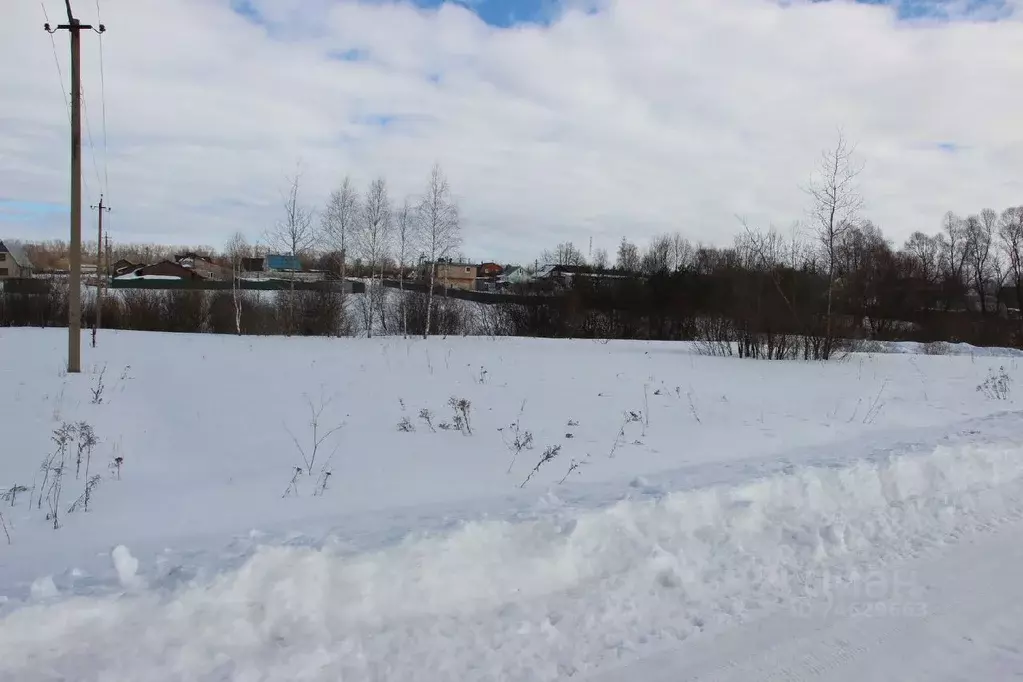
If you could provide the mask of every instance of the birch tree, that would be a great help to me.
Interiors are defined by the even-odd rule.
[[[251,248],[242,232],[235,232],[226,244],[225,253],[230,261],[232,270],[232,298],[234,306],[236,333],[242,335],[241,325],[242,309],[239,282],[242,259],[249,255]]]
[[[628,241],[627,237],[622,237],[617,252],[616,268],[621,271],[628,273],[639,272],[641,265],[641,259],[638,247],[633,243]]]
[[[694,250],[692,244],[684,237],[680,233],[676,232],[671,235],[671,245],[670,258],[671,268],[673,272],[678,272],[689,267],[693,259]]]
[[[342,283],[341,294],[341,306],[343,315],[346,307],[347,279],[347,264],[352,236],[358,224],[361,209],[358,192],[350,178],[346,176],[330,196],[321,219],[322,240],[326,245],[340,253],[339,274]]]
[[[297,172],[293,177],[288,178],[288,187],[282,194],[283,216],[266,235],[269,246],[284,255],[289,255],[294,260],[315,246],[319,236],[313,226],[313,214],[299,201],[301,172]],[[291,273],[291,282],[288,308],[287,335],[293,334],[295,328],[295,273],[294,268]]]
[[[363,203],[358,231],[358,241],[360,254],[370,268],[370,286],[366,289],[369,300],[369,310],[366,316],[368,336],[372,337],[372,321],[374,308],[379,311],[382,325],[386,326],[383,311],[383,272],[391,236],[393,217],[386,182],[383,178],[377,178],[370,186]],[[374,275],[379,275],[379,286],[373,286]]]
[[[426,321],[423,338],[428,338],[431,329],[434,293],[438,260],[449,256],[461,243],[459,213],[458,208],[451,195],[450,186],[439,164],[434,164],[425,193],[421,198],[417,209],[418,231],[423,252],[428,261],[430,269]]]
[[[406,338],[408,334],[407,315],[407,302],[405,298],[404,287],[405,270],[407,262],[418,236],[416,233],[418,225],[415,210],[407,197],[397,211],[396,221],[395,240],[397,251],[397,261],[399,273],[399,302],[402,319],[402,333]]]
[[[863,168],[853,160],[854,148],[849,145],[840,130],[835,146],[823,152],[814,177],[806,190],[812,199],[811,219],[818,239],[823,248],[828,280],[825,328],[825,335],[821,351],[821,359],[826,360],[830,358],[834,345],[833,306],[838,248],[847,233],[854,227],[863,202],[856,180]]]

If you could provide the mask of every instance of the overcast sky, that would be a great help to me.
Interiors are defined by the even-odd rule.
[[[378,174],[387,177],[394,200],[422,191],[434,160],[445,169],[462,210],[465,254],[478,260],[529,261],[562,240],[613,250],[623,235],[643,244],[655,233],[678,230],[694,241],[728,244],[742,215],[754,223],[785,228],[806,215],[805,185],[822,149],[833,144],[838,125],[858,146],[867,215],[899,244],[914,230],[936,231],[946,210],[964,213],[1023,204],[1023,0],[879,3],[730,0],[468,0],[460,4],[332,0],[99,0],[74,0],[82,21],[103,20],[107,142],[104,154],[99,36],[83,35],[83,74],[89,125],[83,166],[89,203],[105,187],[115,239],[220,246],[235,229],[258,240],[280,215],[280,196],[286,177],[302,160],[302,198],[315,210],[346,173],[363,186]],[[68,114],[38,0],[8,0],[0,27],[0,237],[67,238]],[[68,34],[54,35],[61,71],[68,79]],[[43,0],[52,24],[65,18],[63,1]],[[95,213],[85,213],[91,235]]]

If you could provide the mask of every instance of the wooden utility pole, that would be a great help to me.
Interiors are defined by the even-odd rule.
[[[69,30],[71,53],[71,172],[70,195],[70,263],[68,313],[69,340],[67,369],[69,373],[79,373],[81,369],[81,129],[80,34],[81,30],[95,30],[99,33],[105,32],[105,27],[101,24],[97,30],[87,24],[83,24],[73,16],[70,0],[65,0],[68,22],[52,29],[48,23],[44,24],[44,29],[51,34],[58,30]]]
[[[98,205],[91,206],[93,210],[98,210],[98,233],[97,248],[96,271],[95,275],[97,287],[95,321],[92,338],[92,345],[95,349],[98,331],[102,325],[102,309],[104,288],[106,284],[103,266],[104,243],[103,238],[103,218],[104,212],[110,212],[110,208],[104,205],[104,197],[101,192]]]

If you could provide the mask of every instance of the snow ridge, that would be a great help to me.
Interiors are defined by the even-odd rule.
[[[715,486],[670,494],[656,501],[624,501],[604,509],[520,523],[489,521],[469,523],[447,535],[412,538],[386,549],[349,556],[331,548],[261,547],[240,569],[177,589],[160,589],[161,575],[146,576],[152,588],[135,594],[40,603],[20,609],[0,621],[0,679],[256,679],[547,680],[586,672],[614,660],[627,660],[678,641],[710,625],[814,598],[808,575],[846,575],[860,566],[915,554],[970,530],[984,529],[1020,515],[1023,498],[1023,458],[1014,443],[944,445],[924,454],[904,454],[838,467],[801,467],[745,484]]]

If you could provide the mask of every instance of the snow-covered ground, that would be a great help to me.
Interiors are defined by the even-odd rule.
[[[85,372],[69,376],[61,370],[66,331],[3,329],[0,336],[0,493],[18,484],[30,489],[0,506],[12,542],[0,534],[0,680],[531,680],[824,679],[1003,679],[1023,673],[1023,589],[1016,578],[1023,528],[1023,417],[1018,401],[1020,370],[1015,354],[958,348],[948,356],[923,355],[904,345],[889,354],[855,354],[832,364],[703,358],[685,344],[474,338],[290,339],[106,332],[97,349],[85,347]],[[53,480],[38,472],[60,424],[84,421],[96,432],[90,472],[102,474],[87,511],[66,512],[84,490],[85,476],[75,477],[76,435],[62,482],[59,531],[46,517]],[[309,476],[310,406],[320,411],[317,438],[324,438]],[[468,401],[468,425],[458,429],[451,399]],[[534,445],[514,455],[515,421]],[[548,447],[561,448],[528,479]]]

